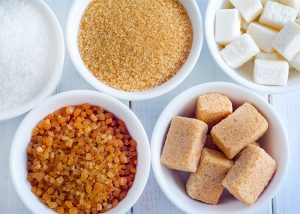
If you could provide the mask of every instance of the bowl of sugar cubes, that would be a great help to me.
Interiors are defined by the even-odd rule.
[[[224,72],[237,82],[247,87],[260,92],[274,94],[295,91],[300,89],[300,0],[274,0],[269,1],[263,0],[220,0],[218,1],[210,0],[207,9],[205,21],[205,33],[208,46],[214,60]]]
[[[261,96],[249,89],[230,83],[217,82],[203,84],[190,88],[173,99],[164,110],[158,119],[153,132],[151,143],[151,158],[153,171],[160,187],[171,202],[185,213],[195,214],[199,213],[232,214],[256,213],[259,209],[268,204],[280,187],[286,175],[288,164],[288,141],[286,132],[279,117],[270,104],[265,101]]]

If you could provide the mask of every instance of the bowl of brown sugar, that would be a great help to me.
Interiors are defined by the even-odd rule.
[[[112,0],[76,0],[73,4],[69,14],[66,33],[67,47],[72,61],[81,76],[91,85],[98,90],[124,100],[142,100],[159,96],[168,92],[180,84],[190,73],[198,60],[202,47],[203,35],[201,14],[195,1],[179,0],[126,0],[122,1]]]

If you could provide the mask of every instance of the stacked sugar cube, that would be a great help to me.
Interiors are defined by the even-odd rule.
[[[249,103],[245,103],[239,107],[234,111],[230,100],[227,96],[217,93],[208,93],[198,97],[195,114],[195,118],[189,118],[176,116],[172,119],[161,157],[161,163],[170,169],[183,171],[191,173],[186,184],[186,190],[189,197],[202,202],[213,205],[218,204],[224,189],[225,188],[236,198],[248,205],[253,205],[268,184],[276,170],[276,162],[262,149],[257,141],[264,135],[268,128],[268,122],[253,105]]]
[[[279,86],[286,85],[288,81],[289,71],[293,69],[300,72],[300,0],[278,0],[274,1],[258,0],[229,0],[233,7],[229,9],[221,9],[216,12],[215,31],[215,40],[221,47],[226,46],[219,52],[226,64],[235,69],[240,67],[254,59],[254,65],[253,78],[256,83],[264,85],[277,85]]]

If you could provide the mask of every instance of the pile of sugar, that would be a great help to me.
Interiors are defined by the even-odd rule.
[[[0,3],[0,111],[6,111],[10,109],[15,108],[28,102],[40,92],[46,84],[50,76],[52,69],[51,60],[54,56],[54,51],[55,45],[53,41],[53,32],[49,21],[44,16],[42,12],[32,1],[26,0],[1,0]]]
[[[92,0],[90,4],[87,8],[82,18],[78,39],[78,43],[81,56],[85,64],[95,77],[112,87],[126,91],[143,91],[158,86],[173,77],[185,62],[189,54],[192,44],[192,39],[193,35],[191,22],[186,11],[181,3],[177,0]]]

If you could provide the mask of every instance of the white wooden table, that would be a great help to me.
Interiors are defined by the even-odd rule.
[[[267,204],[257,213],[262,214],[268,214],[272,213],[279,214],[296,214],[300,213],[300,132],[300,91],[294,93],[279,95],[263,95],[273,106],[280,115],[286,127],[290,141],[290,157],[289,172],[284,184],[271,202]],[[135,112],[142,122],[147,132],[150,140],[153,127],[160,113],[171,99],[184,90],[194,85],[206,82],[219,81],[231,81],[217,66],[213,61],[211,57],[205,41],[204,43],[200,58],[195,68],[189,77],[179,86],[174,90],[163,96],[146,101],[132,102],[125,103]],[[9,156],[12,138],[17,127],[25,115],[5,122],[0,122],[0,214],[26,214],[30,212],[19,199],[12,185],[9,168]],[[141,197],[128,213],[159,214],[171,214],[182,213],[164,196],[157,183],[152,172],[151,173],[147,185]],[[67,54],[66,55],[62,80],[56,89],[56,93],[77,89],[89,89],[94,90],[78,75]],[[45,0],[56,14],[64,31],[66,25],[66,21],[69,9],[73,0]],[[204,19],[207,0],[197,0]]]

